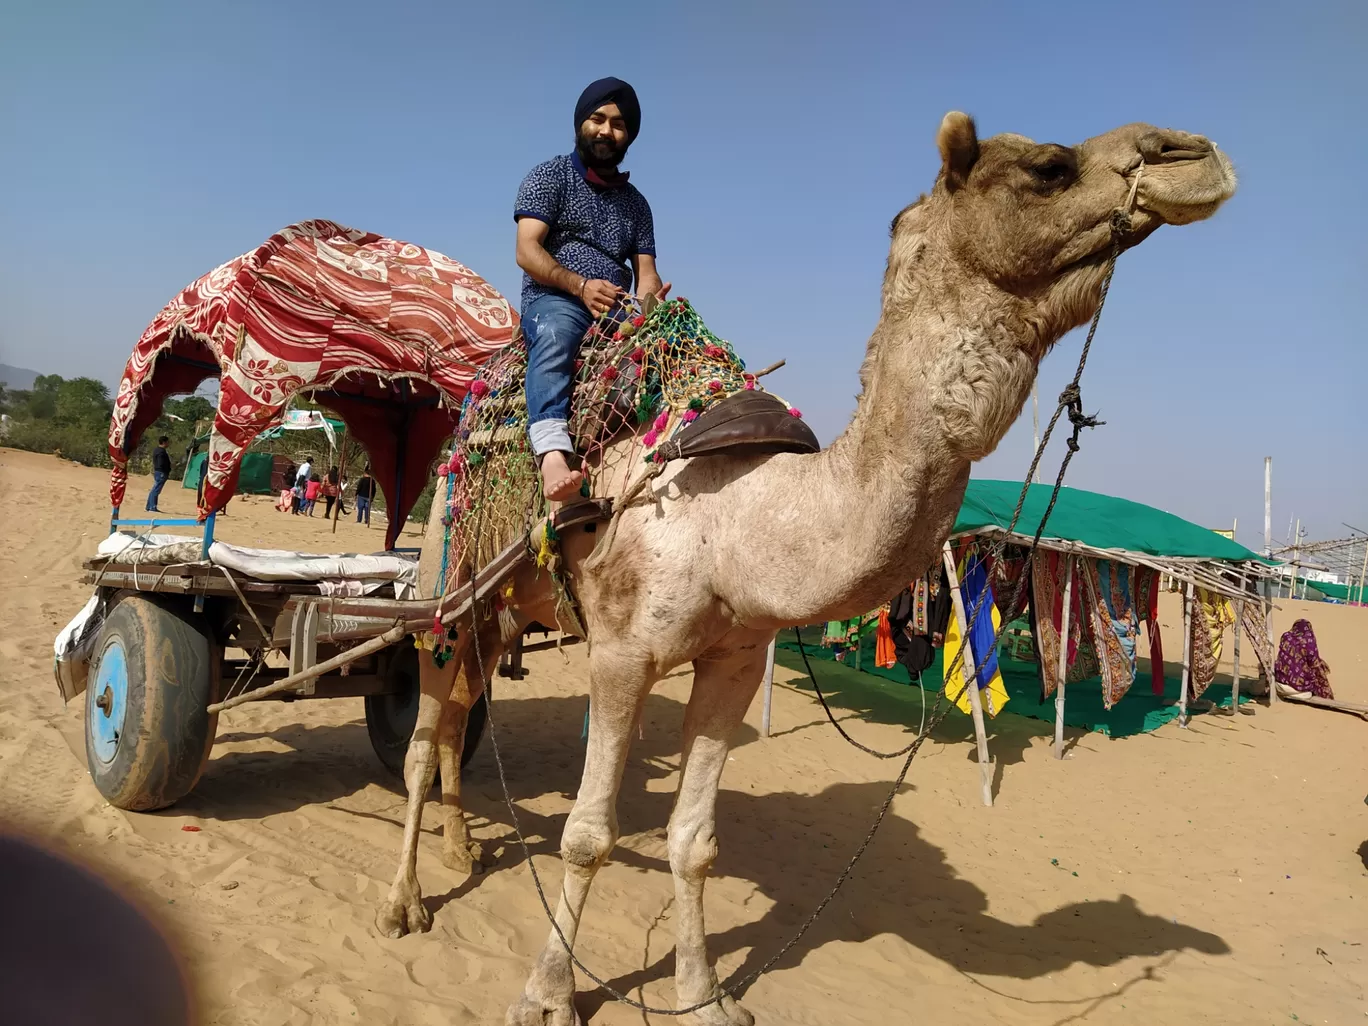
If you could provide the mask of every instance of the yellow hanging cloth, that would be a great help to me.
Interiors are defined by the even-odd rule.
[[[962,645],[962,639],[957,614],[952,614],[949,618],[942,655],[943,682],[948,696],[959,695],[955,705],[966,714],[971,714],[972,709],[968,689],[965,685],[964,665],[954,663]],[[1010,700],[998,666],[986,688],[980,688],[979,693],[984,711],[991,717],[995,717]],[[1002,619],[990,594],[984,597],[992,618],[993,635],[997,637]],[[975,657],[971,647],[964,657],[971,667],[976,666],[978,661]],[[955,665],[951,681],[944,681],[944,669]],[[961,561],[956,571],[960,581],[964,580],[965,562]]]

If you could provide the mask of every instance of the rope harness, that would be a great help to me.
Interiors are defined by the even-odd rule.
[[[471,609],[472,646],[487,700],[487,723],[504,799],[543,910],[574,967],[616,1000],[648,1015],[682,1016],[704,1009],[740,992],[772,968],[801,940],[842,887],[868,848],[902,786],[916,754],[954,704],[945,702],[947,688],[942,687],[934,714],[907,746],[894,752],[882,753],[863,745],[848,734],[834,716],[815,679],[799,634],[799,646],[811,683],[828,718],[847,743],[879,759],[905,759],[868,832],[830,889],[795,933],[775,954],[752,972],[718,986],[715,996],[680,1009],[652,1007],[618,990],[584,964],[574,952],[554,914],[537,871],[510,792],[498,742],[491,686],[480,650],[478,602]],[[1143,164],[1137,170],[1126,208],[1118,208],[1111,216],[1111,246],[1098,303],[1073,378],[1059,396],[1058,403],[1034,456],[1007,532],[993,546],[998,565],[1008,537],[1019,521],[1033,477],[1060,417],[1067,412],[1072,429],[1051,496],[1029,548],[1024,569],[1014,589],[1010,616],[1004,617],[992,645],[976,665],[972,678],[976,681],[1007,627],[1020,613],[1024,589],[1038,544],[1053,510],[1072,456],[1079,450],[1080,431],[1105,423],[1082,412],[1080,383],[1126,234],[1131,230],[1131,211]],[[947,682],[969,648],[966,639],[986,605],[987,580],[965,631],[966,640],[944,672]],[[956,702],[968,684],[966,680],[954,697]],[[475,568],[472,559],[470,569],[473,578]]]

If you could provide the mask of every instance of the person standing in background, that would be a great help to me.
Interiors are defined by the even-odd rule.
[[[325,519],[331,519],[334,504],[339,501],[340,490],[339,481],[339,470],[337,466],[333,466],[328,471],[324,479],[322,487],[322,495],[325,500]]]
[[[169,437],[164,435],[159,438],[151,457],[154,483],[148,495],[145,508],[148,512],[161,512],[158,507],[159,499],[162,490],[172,471],[172,466],[168,449]]]
[[[368,463],[356,485],[356,503],[357,523],[365,522],[365,526],[370,527],[370,508],[375,490],[375,481],[371,474],[371,469]]]

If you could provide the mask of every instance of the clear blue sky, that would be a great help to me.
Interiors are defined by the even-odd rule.
[[[574,97],[590,79],[614,73],[636,84],[645,124],[627,164],[655,210],[661,270],[755,366],[788,358],[771,383],[830,441],[853,410],[859,360],[876,316],[890,217],[934,181],[934,131],[947,109],[971,111],[984,135],[1006,130],[1070,144],[1134,119],[1207,134],[1232,155],[1243,189],[1211,223],[1163,231],[1122,260],[1084,386],[1085,402],[1107,421],[1075,459],[1069,483],[1134,498],[1217,527],[1238,517],[1240,540],[1257,544],[1262,532],[1263,456],[1274,456],[1274,536],[1296,515],[1319,537],[1343,535],[1342,519],[1368,528],[1368,349],[1364,348],[1368,236],[1368,3],[1336,3],[880,3],[498,4],[10,2],[0,39],[0,362],[114,382],[140,330],[182,285],[296,219],[325,217],[448,252],[516,296],[511,203],[519,179],[532,164],[569,148]],[[1030,456],[1030,407],[978,476],[1021,478]],[[1050,403],[1070,373],[1082,337],[1075,332],[1045,362],[1041,403]]]

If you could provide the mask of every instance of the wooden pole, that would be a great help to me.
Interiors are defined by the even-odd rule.
[[[1264,553],[1265,557],[1271,557],[1271,457],[1265,457],[1265,491],[1264,514]]]
[[[762,737],[769,737],[771,733],[771,719],[773,679],[777,639],[772,639],[767,650],[766,665],[763,682]]]
[[[1071,555],[1066,557],[1066,572],[1062,618],[1060,632],[1060,648],[1057,665],[1058,679],[1055,700],[1055,754],[1058,759],[1064,759],[1064,738],[1065,684],[1068,662],[1068,645],[1071,611],[1071,599],[1075,558]]]
[[[981,776],[982,799],[985,806],[991,807],[993,803],[992,790],[992,768],[988,752],[982,706],[975,676],[976,660],[973,655],[968,635],[968,625],[961,585],[958,579],[951,549],[948,540],[943,547],[943,561],[947,572],[953,605],[962,640],[961,668],[969,698]],[[946,688],[949,695],[950,683],[947,679]]]
[[[1273,645],[1273,634],[1271,620],[1271,616],[1273,604],[1271,596],[1272,586],[1268,578],[1265,578],[1263,608],[1267,651],[1271,652],[1276,661],[1276,650]],[[1267,673],[1269,684],[1269,701],[1270,709],[1277,704],[1279,700],[1274,672],[1272,667],[1267,667]]]
[[[399,624],[376,637],[312,667],[290,675],[267,686],[244,693],[222,702],[209,705],[206,710],[211,714],[229,709],[250,701],[258,700],[283,691],[290,690],[305,682],[316,678],[382,649],[403,639],[408,631],[405,625]]]
[[[1237,600],[1235,604],[1235,620],[1233,628],[1233,671],[1232,675],[1231,716],[1238,718],[1239,711],[1240,655],[1240,640],[1241,620],[1243,608],[1243,600]],[[1240,579],[1243,586],[1243,576]]]
[[[1363,569],[1358,570],[1358,605],[1363,605],[1364,599],[1364,584],[1368,584],[1368,538],[1364,538],[1364,562]]]
[[[1179,726],[1187,727],[1187,697],[1190,681],[1192,622],[1193,585],[1189,582],[1184,590],[1183,611],[1183,627],[1184,633],[1181,684],[1179,700]]]

